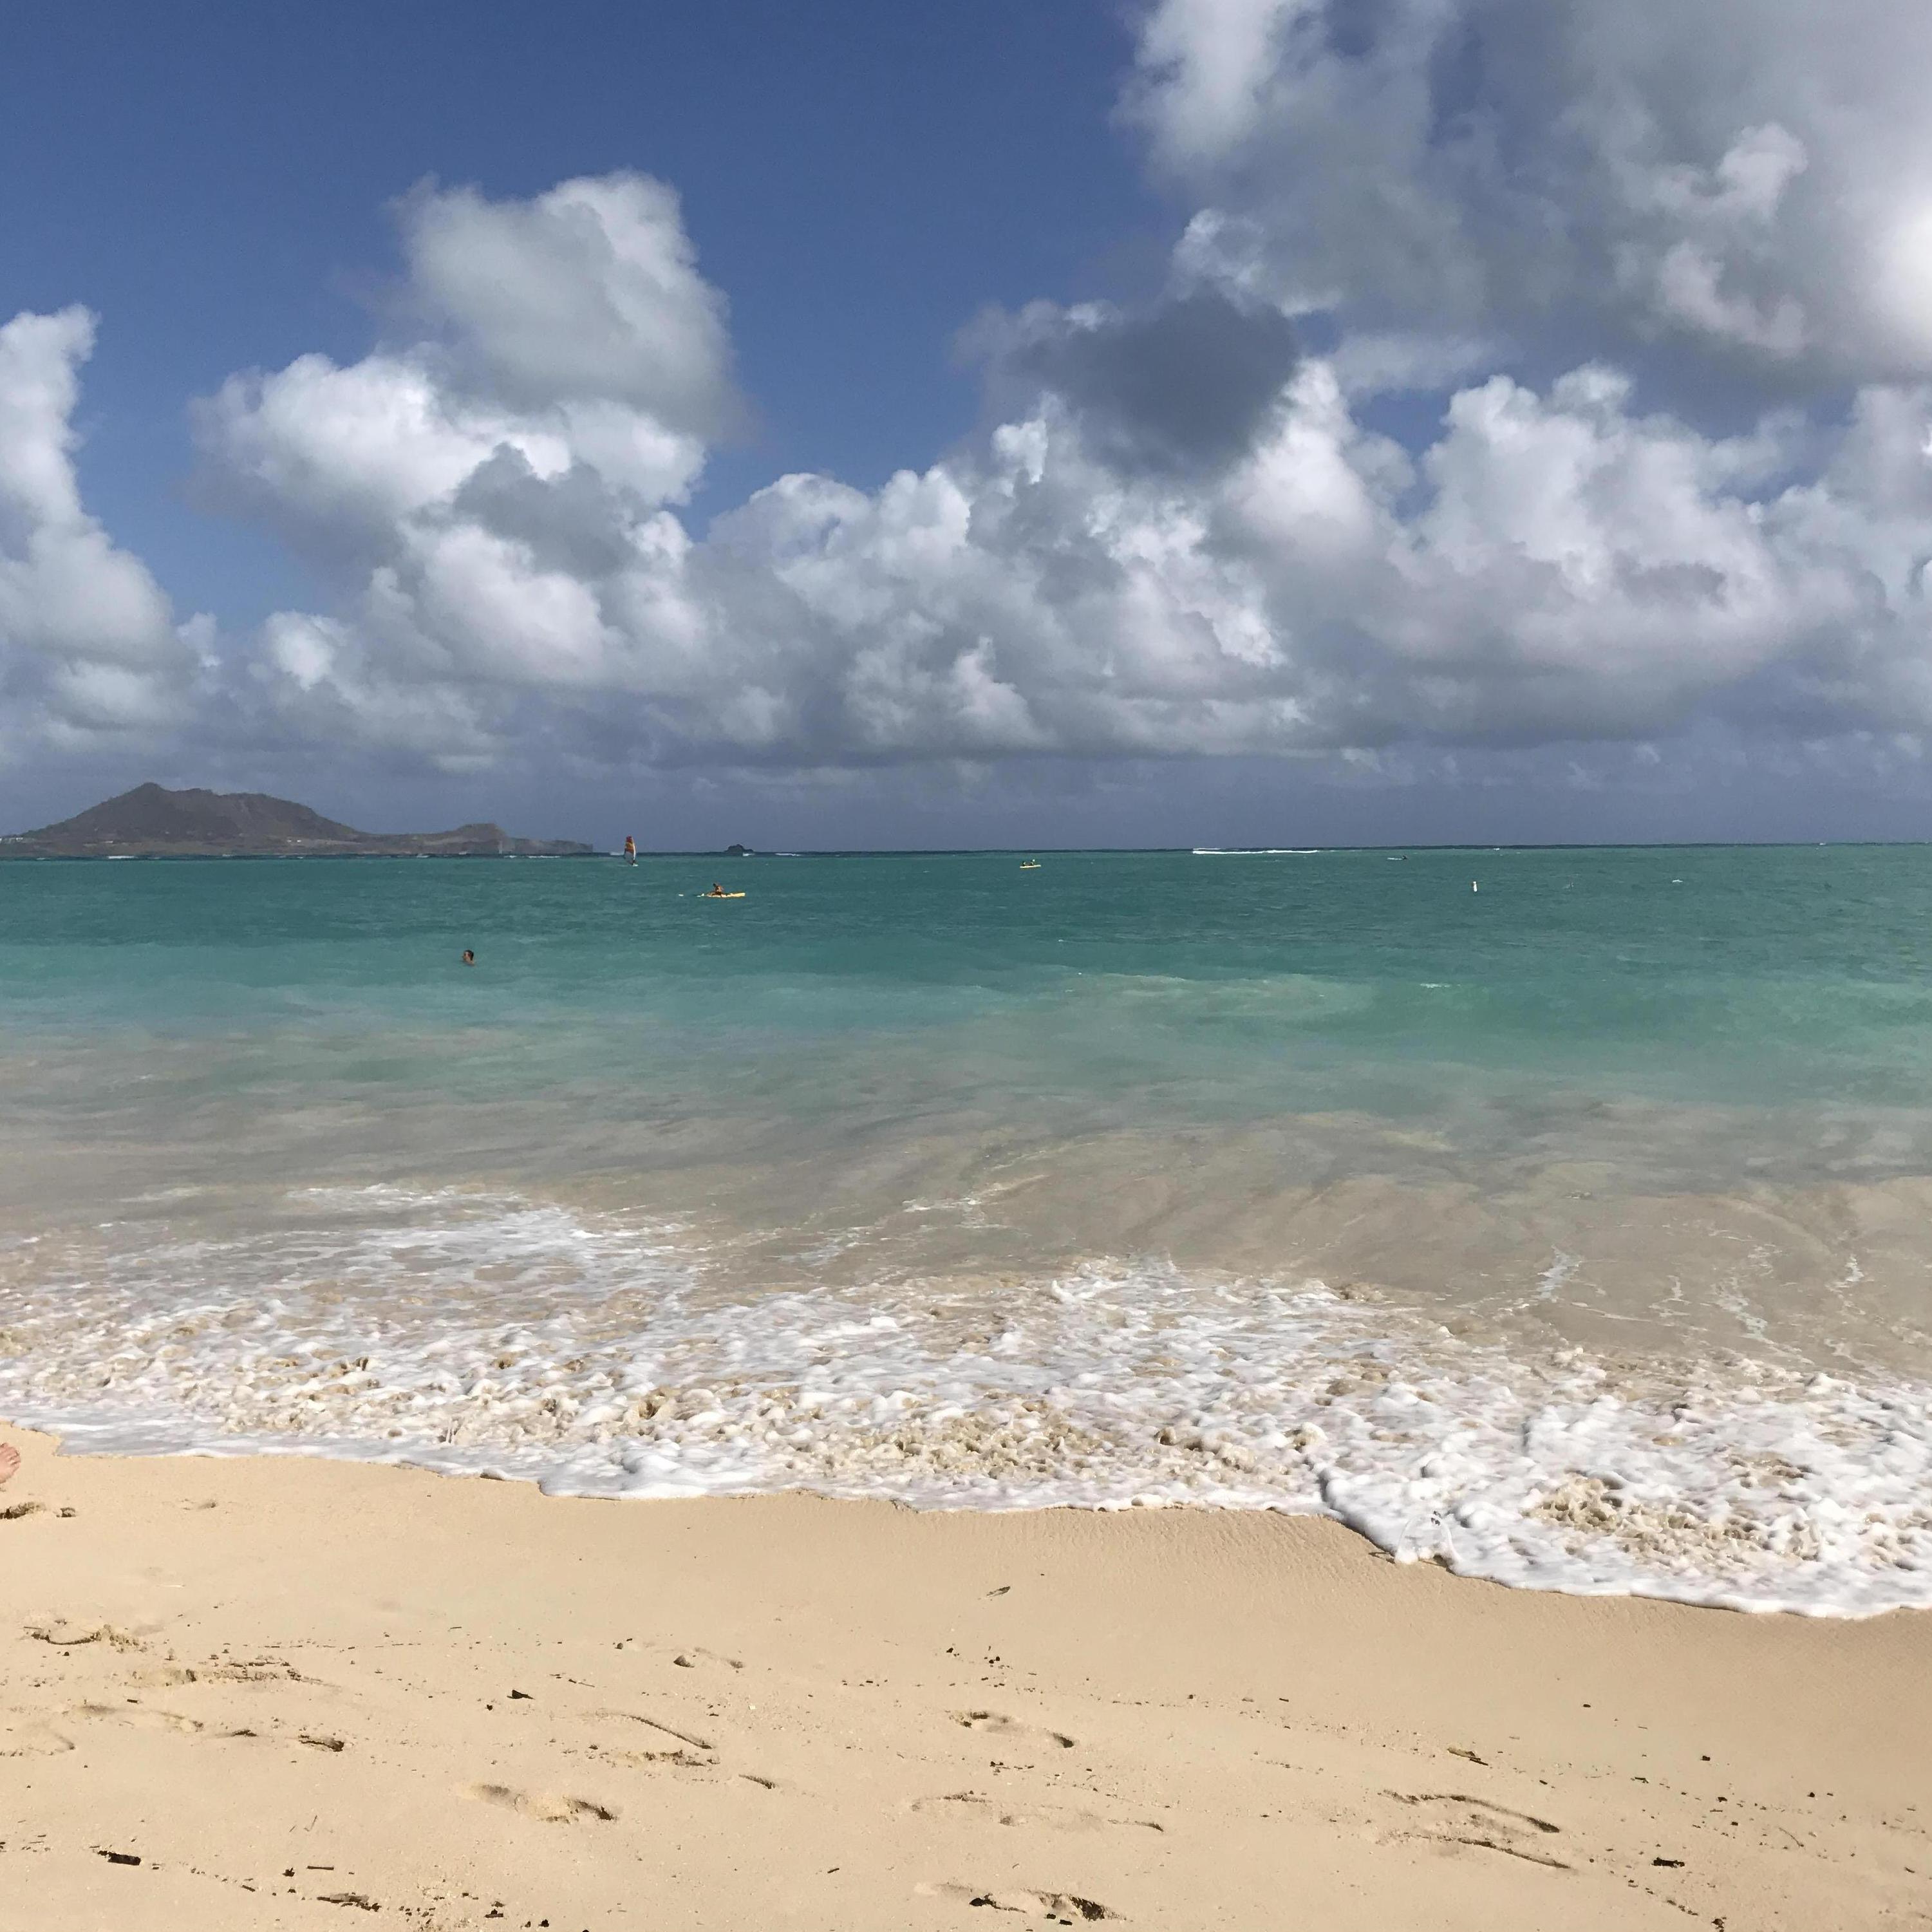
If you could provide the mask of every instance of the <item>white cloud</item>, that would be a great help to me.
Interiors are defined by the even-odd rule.
[[[1034,304],[976,326],[989,398],[987,433],[869,493],[819,475],[785,476],[695,536],[680,512],[734,405],[722,298],[704,281],[670,191],[633,175],[573,182],[526,201],[425,189],[401,206],[406,326],[349,367],[316,355],[230,380],[196,416],[209,487],[284,533],[334,586],[327,608],[272,617],[236,690],[277,733],[452,770],[642,763],[826,772],[898,764],[1342,754],[1361,782],[1396,783],[1418,757],[1560,745],[1563,784],[1598,772],[1577,746],[1670,740],[1906,745],[1932,727],[1932,146],[1896,73],[1932,30],[1874,0],[1829,32],[1798,1],[1702,0],[1604,10],[1571,0],[1166,0],[1147,22],[1135,114],[1163,169],[1203,196],[1161,298],[1140,305]],[[40,680],[71,714],[131,715],[129,692],[98,670]],[[1726,433],[1688,410],[1714,357],[1730,364]],[[54,421],[65,436],[76,356]]]
[[[994,339],[1012,412],[983,441],[868,495],[820,476],[784,477],[694,541],[668,506],[602,470],[564,424],[536,436],[499,400],[445,392],[405,353],[423,388],[379,419],[391,443],[341,434],[336,411],[280,418],[303,365],[226,398],[211,447],[320,542],[346,542],[356,587],[341,617],[277,619],[264,662],[284,714],[305,728],[464,765],[525,754],[806,766],[1053,754],[1081,757],[1311,752],[1428,740],[1491,744],[1668,733],[1703,716],[1784,722],[1828,712],[1837,728],[1932,728],[1924,574],[1914,548],[1932,499],[1932,404],[1921,389],[1868,388],[1823,470],[1793,484],[1816,437],[1787,412],[1726,439],[1636,407],[1628,378],[1587,364],[1541,390],[1498,375],[1456,392],[1433,438],[1414,452],[1364,426],[1336,362],[1286,352],[1275,322],[1190,296],[1144,315],[1035,307]],[[1215,347],[1214,381],[1192,364],[1202,341]],[[302,449],[302,463],[261,462],[268,446]],[[1165,386],[1178,358],[1183,412]]]
[[[208,640],[206,622],[176,629],[167,601],[142,562],[115,546],[82,502],[74,464],[79,371],[94,346],[94,320],[86,310],[74,307],[52,315],[22,314],[0,328],[0,697],[5,700],[0,758],[40,742],[74,748],[104,734],[154,730],[174,721]]]
[[[1924,76],[1932,69],[1932,10],[1910,0],[1162,0],[1144,26],[1130,117],[1150,136],[1156,167],[1210,206],[1192,238],[1197,257],[1218,244],[1226,271],[1296,307],[1349,308],[1378,326],[1552,327],[1672,339],[1705,352],[1762,364],[1798,364],[1857,381],[1918,380],[1932,374],[1932,122],[1924,112]]]
[[[571,180],[530,201],[490,202],[472,188],[419,190],[403,206],[404,241],[414,302],[423,314],[448,328],[458,358],[511,406],[529,410],[578,403],[622,406],[674,431],[702,437],[716,434],[734,412],[723,297],[699,275],[676,193],[659,182],[632,173]]]
[[[400,209],[410,278],[399,305],[431,332],[343,369],[322,355],[304,356],[279,372],[236,376],[197,410],[197,429],[223,501],[268,518],[294,542],[320,556],[358,559],[375,546],[406,548],[405,526],[446,506],[454,492],[498,452],[512,452],[539,477],[552,478],[585,461],[610,483],[652,503],[682,500],[703,466],[706,440],[734,410],[722,298],[699,277],[674,194],[644,176],[620,175],[567,182],[532,201],[491,203],[470,189],[418,190]]]

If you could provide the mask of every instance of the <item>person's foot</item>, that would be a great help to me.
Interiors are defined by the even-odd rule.
[[[16,1473],[20,1464],[20,1456],[18,1450],[10,1444],[0,1444],[0,1486],[3,1486]]]

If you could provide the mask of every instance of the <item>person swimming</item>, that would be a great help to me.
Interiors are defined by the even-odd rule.
[[[476,956],[472,950],[465,949],[461,956],[461,962],[466,966],[473,966],[476,962]]]

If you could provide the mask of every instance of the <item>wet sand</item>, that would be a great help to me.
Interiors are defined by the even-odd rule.
[[[521,1485],[299,1460],[56,1458],[49,1438],[0,1427],[25,1462],[0,1496],[0,1920],[4,1932],[377,1927],[904,1932],[1019,1922],[1155,1928],[1760,1928],[1932,1925],[1932,1614],[1903,1612],[1856,1623],[1516,1592],[1389,1562],[1344,1528],[1312,1519],[1184,1510],[946,1516],[797,1496],[679,1504],[553,1500]]]

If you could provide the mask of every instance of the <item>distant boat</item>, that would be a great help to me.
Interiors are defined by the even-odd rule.
[[[1021,862],[1020,869],[1040,869],[1040,862],[1030,860]]]
[[[624,841],[623,855],[628,864],[634,866],[638,862],[638,853],[634,836],[628,834]]]

